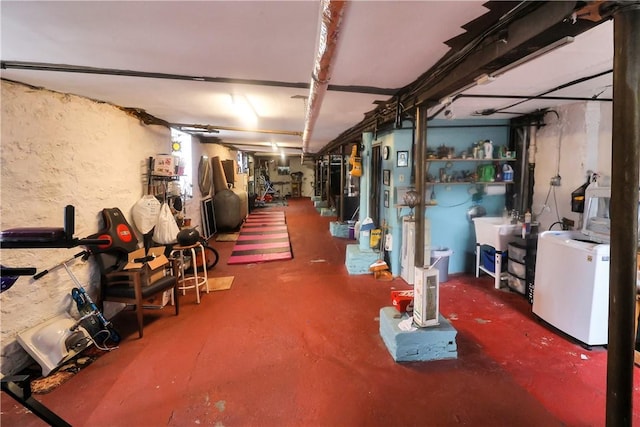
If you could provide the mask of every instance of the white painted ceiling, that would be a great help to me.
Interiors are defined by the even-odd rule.
[[[613,68],[613,28],[612,21],[608,21],[576,37],[562,46],[502,74],[486,85],[478,85],[464,92],[464,94],[514,95],[529,96],[540,95],[550,90],[578,79],[603,73],[603,75],[550,93],[545,96],[613,99],[612,73],[605,73]],[[478,118],[477,112],[489,109],[501,110],[490,118],[510,118],[559,105],[575,102],[571,100],[531,100],[509,107],[523,100],[521,99],[464,98],[454,102],[450,107],[456,117],[467,118]]]
[[[106,1],[67,2],[1,1],[1,60],[22,61],[192,76],[219,77],[309,84],[316,55],[320,12],[320,1],[128,1],[124,2]],[[245,84],[13,69],[3,69],[0,77],[57,91],[76,94],[124,107],[141,109],[166,122],[295,132],[303,132],[307,89]],[[449,49],[444,42],[464,32],[462,26],[487,12],[481,1],[355,1],[348,4],[341,27],[338,51],[332,69],[331,85],[351,85],[398,89],[412,82],[437,62]],[[471,88],[464,94],[536,95],[575,79],[612,68],[613,47],[611,23],[606,23],[576,38],[574,42],[499,76],[489,84]],[[361,121],[364,115],[390,96],[345,92],[327,91],[310,140],[309,152],[317,152],[344,131]],[[298,148],[287,152],[300,153],[301,137],[257,132],[222,131],[214,135],[240,148],[255,152],[257,143],[269,151],[272,141],[283,147]],[[456,118],[475,117],[478,110],[501,109],[520,100],[514,99],[457,98],[450,107]],[[600,97],[612,98],[611,73],[600,78],[549,95],[592,96],[604,90]],[[244,123],[231,104],[231,95],[248,99],[259,117],[257,123]],[[507,113],[526,113],[563,102],[531,101],[505,109]],[[498,112],[490,118],[510,118],[515,115]]]

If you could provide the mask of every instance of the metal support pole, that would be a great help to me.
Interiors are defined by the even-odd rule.
[[[323,184],[321,196],[322,196],[322,200],[329,201],[330,175],[330,168],[331,156],[332,155],[328,154],[322,157],[325,161],[323,171]]]
[[[638,198],[640,163],[640,110],[639,106],[640,66],[640,2],[624,3],[614,14],[614,61],[613,88],[614,92],[612,142],[612,191],[610,208],[611,224],[611,247],[607,375],[606,425],[610,427],[632,426],[633,372],[635,339],[634,328],[636,289],[636,256],[638,240]]]
[[[340,145],[340,185],[339,204],[338,217],[338,221],[345,221],[344,215],[345,209],[344,205],[345,203],[345,198],[344,196],[346,184],[345,159],[345,145]]]
[[[28,375],[18,375],[16,376],[4,377],[1,382],[2,390],[49,425],[55,427],[71,427],[71,425],[32,396],[29,379]]]
[[[416,115],[416,129],[415,134],[416,138],[415,145],[414,167],[415,173],[415,188],[419,195],[419,202],[415,209],[416,234],[415,235],[415,257],[414,255],[415,266],[422,268],[425,264],[424,244],[425,228],[425,200],[426,166],[425,162],[426,156],[427,132],[427,110],[426,106],[422,105],[417,108]]]
[[[314,196],[320,196],[321,194],[322,180],[322,176],[321,172],[322,168],[322,157],[320,157],[315,159],[316,169],[314,191]]]

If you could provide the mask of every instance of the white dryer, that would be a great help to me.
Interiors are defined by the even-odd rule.
[[[609,233],[610,228],[609,213],[610,188],[596,187],[588,187],[585,194],[585,209],[583,219],[583,227],[581,231],[548,231],[540,233],[538,239],[533,306],[533,312],[543,320],[572,337],[588,345],[605,345],[608,341],[609,262],[610,258]]]

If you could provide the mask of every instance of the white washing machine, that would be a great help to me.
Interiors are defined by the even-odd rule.
[[[585,208],[583,218],[583,227],[581,231],[548,231],[540,233],[538,239],[533,306],[533,313],[568,335],[588,345],[605,345],[608,341],[609,262],[610,258],[609,231],[609,210],[610,188],[596,187],[589,186],[585,193]]]

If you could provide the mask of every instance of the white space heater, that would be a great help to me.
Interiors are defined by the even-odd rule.
[[[402,225],[402,237],[401,260],[400,275],[409,285],[413,285],[415,281],[415,254],[416,232],[416,223],[414,217],[404,217]],[[425,233],[424,236],[424,260],[427,265],[430,260],[430,222],[425,217],[424,222]]]
[[[439,272],[437,268],[423,268],[415,267],[414,302],[413,321],[417,327],[422,327],[434,326],[439,324]]]

